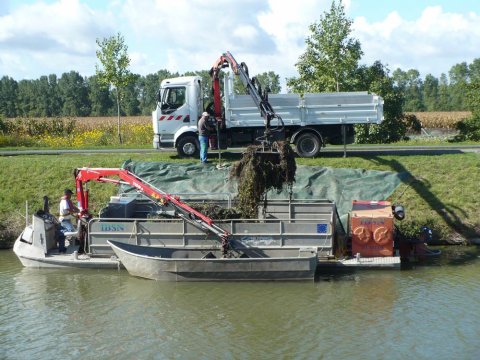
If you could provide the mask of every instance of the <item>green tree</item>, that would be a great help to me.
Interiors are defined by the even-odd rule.
[[[452,66],[449,72],[450,84],[451,104],[452,110],[465,110],[466,108],[464,93],[465,92],[465,88],[469,80],[468,70],[468,66],[466,62],[462,62],[462,63]]]
[[[68,73],[63,73],[58,82],[58,87],[62,102],[62,115],[67,116],[88,116],[90,113],[90,103],[88,95],[88,88],[85,80],[77,71],[71,71]]]
[[[354,79],[353,75],[358,67],[358,62],[363,54],[359,40],[350,37],[352,20],[346,18],[343,4],[334,0],[328,13],[324,13],[320,18],[319,22],[313,23],[309,28],[311,35],[306,38],[307,49],[300,57],[296,65],[300,77],[287,79],[287,85],[295,92],[348,91],[354,87]]]
[[[438,104],[437,111],[449,111],[451,110],[451,106],[450,95],[448,78],[446,74],[442,73],[439,80],[438,93]]]
[[[60,92],[58,86],[58,80],[56,74],[50,74],[48,77],[48,86],[49,108],[49,112],[50,116],[60,116],[62,111],[62,101]]]
[[[27,116],[40,116],[45,117],[56,116],[60,114],[61,104],[61,100],[58,92],[56,75],[53,74],[48,76],[42,76],[38,79],[32,80],[22,80],[20,84],[11,78],[4,76],[0,81],[0,114],[4,114],[6,117]]]
[[[465,95],[465,100],[468,110],[469,110],[474,114],[480,115],[480,79],[474,81],[472,81],[468,84],[465,87],[466,90]]]
[[[17,116],[17,103],[18,83],[12,78],[7,76],[3,76],[0,80],[0,115],[12,118]]]
[[[97,39],[96,42],[100,49],[95,53],[102,66],[96,65],[96,74],[100,82],[112,87],[115,89],[116,95],[118,127],[117,127],[119,142],[122,143],[120,116],[120,103],[122,91],[132,80],[132,75],[128,68],[130,64],[130,59],[127,52],[128,48],[124,41],[124,37],[119,33],[115,36],[102,39],[104,40]]]
[[[469,74],[470,82],[475,82],[480,81],[480,58],[475,58],[471,64],[469,64],[468,69]]]
[[[18,82],[18,95],[17,100],[18,98],[18,111],[17,115],[22,117],[35,116],[34,112],[37,104],[36,101],[36,96],[34,88],[33,80],[22,80]]]
[[[276,94],[280,93],[281,89],[280,82],[280,76],[274,72],[272,71],[268,71],[270,72],[264,72],[255,76],[258,81],[261,85],[264,90],[268,90],[269,93]]]
[[[36,111],[35,116],[48,117],[52,116],[51,112],[49,88],[50,88],[47,76],[42,76],[38,79],[33,81],[36,95],[36,105],[35,109]]]
[[[419,71],[415,69],[411,69],[406,72],[398,68],[393,72],[393,80],[396,87],[404,96],[404,111],[408,111],[412,112],[417,111],[424,111],[423,94],[422,95],[423,88],[423,83],[420,77]]]
[[[359,89],[365,89],[382,97],[384,101],[384,120],[380,125],[360,124],[355,126],[355,142],[360,143],[388,143],[401,140],[405,135],[407,128],[404,122],[403,107],[404,100],[402,91],[396,86],[393,78],[389,76],[389,70],[381,62],[377,61],[371,67],[362,66],[358,69],[355,76],[359,85]]]
[[[405,93],[407,86],[407,76],[406,72],[399,68],[398,68],[393,72],[392,77],[393,82],[394,80],[394,85],[397,89],[403,93]]]
[[[420,73],[415,69],[411,69],[407,71],[407,86],[405,96],[405,102],[404,111],[424,111],[425,109],[423,101],[422,91],[423,87],[423,82],[420,77]]]
[[[149,74],[144,77],[143,76],[138,79],[136,85],[139,92],[138,96],[139,104],[140,111],[142,115],[149,115],[155,109],[156,105],[156,95],[159,89],[159,85],[160,85],[157,74]]]
[[[260,89],[263,93],[266,89],[270,93],[278,94],[281,89],[280,83],[280,79],[279,75],[272,71],[264,72],[251,77],[260,85]],[[240,77],[236,76],[234,78],[234,94],[247,94],[246,88],[241,81]]]
[[[113,108],[113,104],[108,86],[104,85],[105,84],[99,82],[97,76],[93,75],[87,79],[88,95],[91,106],[90,116],[106,116],[114,113]]]
[[[468,109],[472,111],[472,115],[466,119],[459,122],[456,125],[457,130],[459,130],[459,134],[457,137],[458,140],[465,140],[480,141],[480,79],[476,79],[465,85],[466,94],[465,92],[465,101]]]
[[[459,131],[458,140],[465,140],[480,141],[480,59],[476,58],[472,63],[468,65],[468,79],[469,81],[464,84],[464,94],[463,98],[466,108],[472,112],[472,115],[456,124],[456,127]],[[460,79],[454,79],[458,82],[462,82],[465,72],[464,62],[457,68],[457,75],[460,74]]]
[[[247,94],[247,91],[245,86],[239,76],[234,76],[233,79],[233,90],[234,94],[240,95],[244,95]],[[221,81],[221,84],[223,84],[223,81]],[[224,75],[222,72],[221,75]]]
[[[142,76],[135,74],[132,77],[132,81],[127,84],[124,89],[124,97],[123,101],[124,107],[124,114],[128,116],[134,116],[140,114],[139,87],[137,84]]]
[[[438,107],[439,89],[439,80],[431,74],[427,74],[424,81],[423,86],[423,98],[426,111],[436,111]]]

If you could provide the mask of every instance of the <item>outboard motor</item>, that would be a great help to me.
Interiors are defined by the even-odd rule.
[[[43,210],[45,213],[49,213],[49,198],[47,196],[43,196]]]
[[[426,226],[422,226],[419,231],[417,236],[412,238],[402,237],[400,241],[400,255],[403,260],[408,260],[411,258],[417,261],[421,261],[431,256],[437,256],[441,254],[441,250],[434,250],[429,248],[427,244],[432,241],[433,235],[433,230]]]

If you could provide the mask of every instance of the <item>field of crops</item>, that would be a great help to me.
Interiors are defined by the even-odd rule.
[[[451,112],[419,112],[409,113],[416,116],[421,123],[423,128],[433,129],[431,128],[440,129],[453,129],[455,126],[455,124],[471,115],[471,113],[467,111],[453,111]]]
[[[424,128],[440,128],[449,129],[454,128],[455,124],[471,115],[471,113],[467,111],[454,111],[450,112],[420,112],[406,113],[415,115]],[[77,128],[82,130],[103,129],[109,129],[117,126],[117,116],[110,116],[108,117],[87,117],[65,118],[61,118],[62,121],[74,120]],[[126,126],[135,125],[151,125],[151,116],[129,116],[127,117],[121,117],[121,123]],[[36,121],[46,121],[46,119],[36,119]],[[9,119],[10,121],[14,121],[16,119]]]
[[[472,114],[467,111],[453,111],[451,112],[420,112],[408,113],[415,115],[425,129],[426,128],[453,129],[458,122],[470,116]],[[86,117],[84,118],[77,118],[77,125],[89,129],[99,127],[117,125],[117,117]],[[126,125],[135,124],[150,124],[151,120],[151,116],[132,116],[122,118],[122,123]]]
[[[92,146],[111,146],[119,143],[118,132],[118,121],[116,117],[89,117],[81,118],[66,117],[62,118],[24,118],[0,120],[0,147],[50,147],[54,148],[71,147],[78,148]],[[135,117],[120,117],[120,129],[123,145],[144,145],[151,144],[153,136],[153,130],[150,116],[139,116]]]
[[[101,128],[109,128],[117,126],[117,116],[111,117],[80,117],[76,118],[76,123],[78,127],[82,129],[89,130]],[[151,116],[129,116],[127,117],[120,117],[121,124],[126,126],[135,125],[151,125]]]

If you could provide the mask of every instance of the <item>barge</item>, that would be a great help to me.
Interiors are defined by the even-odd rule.
[[[92,217],[85,223],[79,222],[76,228],[84,230],[73,233],[67,233],[66,253],[59,253],[56,227],[58,223],[53,215],[40,211],[32,215],[32,223],[27,226],[17,239],[13,250],[25,267],[69,267],[116,268],[122,265],[108,241],[112,241],[145,247],[190,250],[217,253],[222,250],[222,245],[213,234],[205,232],[184,219],[162,217],[171,215],[171,210],[140,195],[128,195],[112,197],[110,202],[103,208],[98,217]],[[336,228],[337,222],[335,203],[328,200],[269,200],[267,208],[260,207],[258,219],[233,219],[215,220],[216,223],[230,234],[229,246],[238,254],[274,252],[280,257],[303,257],[305,252],[314,249],[317,262],[334,259],[334,247],[338,245]],[[232,203],[228,200],[201,200],[198,195],[190,201],[208,206],[228,208]]]
[[[31,224],[27,225],[14,244],[14,251],[24,266],[31,267],[125,268],[135,276],[157,279],[191,280],[197,278],[203,280],[262,280],[313,279],[316,272],[326,268],[400,268],[401,260],[394,249],[394,230],[393,223],[398,211],[387,201],[353,201],[348,229],[343,229],[334,201],[319,199],[302,199],[269,200],[266,206],[259,206],[257,219],[229,219],[213,220],[194,209],[193,203],[225,209],[234,205],[231,199],[214,199],[206,194],[180,197],[166,193],[124,169],[96,169],[82,168],[76,170],[77,196],[81,210],[76,232],[64,233],[68,244],[66,253],[60,253],[58,247],[58,220],[45,209],[33,214]],[[88,214],[88,193],[84,188],[84,183],[91,181],[126,183],[135,188],[136,192],[114,196],[96,217]],[[190,267],[199,271],[185,271],[147,276],[130,265],[135,261],[127,260],[125,252],[144,259],[144,263],[156,263],[159,269],[167,267],[167,263]],[[226,274],[236,267],[240,269],[238,274]],[[203,271],[202,266],[206,269],[214,266],[216,271]],[[282,271],[281,267],[294,269],[286,275],[287,271]],[[118,176],[121,180],[112,180],[110,176]],[[259,270],[271,268],[279,271]]]

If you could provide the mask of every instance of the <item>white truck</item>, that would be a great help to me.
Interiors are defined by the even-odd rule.
[[[248,78],[248,69],[244,63],[238,64],[228,51],[216,61],[211,71],[214,100],[213,109],[208,109],[213,118],[217,119],[217,138],[211,144],[219,144],[220,148],[241,147],[260,142],[269,145],[272,141],[286,139],[295,145],[296,153],[302,157],[316,157],[325,143],[338,144],[347,143],[353,141],[353,124],[380,124],[383,120],[383,101],[381,97],[366,92],[311,93],[301,95],[293,93],[285,94],[268,94],[262,91],[255,78]],[[203,102],[202,79],[197,76],[189,76],[163,80],[157,98],[157,107],[152,113],[154,135],[153,144],[154,148],[175,148],[181,157],[197,155],[199,150],[197,123],[201,115],[205,110]],[[236,95],[233,90],[233,74],[239,75],[249,95]],[[222,100],[218,74],[220,69],[228,66],[232,67],[233,73],[225,77]]]

